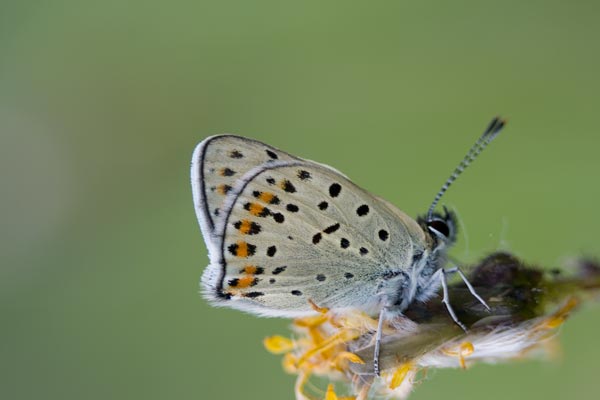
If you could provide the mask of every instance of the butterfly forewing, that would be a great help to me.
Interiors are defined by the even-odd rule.
[[[258,141],[232,135],[220,135],[208,138],[198,145],[195,150],[192,161],[192,187],[196,211],[207,245],[210,249],[214,241],[214,228],[221,216],[223,203],[238,181],[250,170],[262,164],[295,159],[293,156]]]
[[[390,271],[407,270],[418,245],[423,242],[421,231],[412,219],[366,192],[332,169],[309,161],[277,161],[252,169],[237,181],[220,206],[223,213],[215,226],[215,251],[211,253],[211,263],[202,280],[210,298],[223,300],[222,304],[265,315],[296,316],[312,312],[309,300],[322,307],[363,307],[377,299],[381,284]]]

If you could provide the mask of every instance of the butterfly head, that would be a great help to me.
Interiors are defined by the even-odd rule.
[[[444,213],[434,213],[430,216],[419,217],[417,221],[422,228],[430,237],[433,243],[433,249],[452,245],[456,241],[457,223],[456,215],[445,207],[444,208]]]

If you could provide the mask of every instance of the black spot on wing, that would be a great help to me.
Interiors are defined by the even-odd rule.
[[[299,170],[297,174],[298,178],[302,180],[306,180],[311,179],[311,175],[308,171],[304,170]]]
[[[237,278],[233,278],[228,281],[228,285],[234,287],[236,287],[239,283],[239,279]]]
[[[322,282],[326,280],[326,276],[322,274],[318,274],[317,276],[316,274],[316,279],[317,281]]]
[[[321,210],[326,210],[328,207],[328,203],[326,201],[322,201],[322,202],[318,204],[318,208]]]
[[[267,248],[267,256],[272,257],[276,254],[277,249],[276,246],[271,246]]]
[[[287,266],[279,266],[281,267],[276,267],[272,272],[272,274],[277,275],[283,272],[287,269]]]
[[[356,212],[358,216],[366,216],[369,212],[369,206],[365,204],[363,204],[357,208]]]
[[[299,211],[299,207],[297,205],[293,204],[287,204],[286,209],[290,212],[294,212],[294,213]]]
[[[283,223],[285,219],[282,213],[276,213],[272,215],[274,219],[277,223]]]
[[[322,237],[322,234],[319,232],[314,235],[312,239],[312,243],[316,245],[317,244],[321,241]]]
[[[350,243],[348,239],[344,238],[342,238],[340,242],[340,244],[341,248],[345,249],[349,247],[350,245]]]
[[[235,175],[236,171],[233,170],[227,167],[224,167],[220,172],[221,175],[224,176],[229,177]]]
[[[292,295],[297,296],[301,296],[302,294],[303,293],[299,290],[292,290],[291,293]]]
[[[341,190],[342,189],[340,184],[336,183],[332,183],[329,188],[329,192],[330,196],[335,198],[336,197],[340,194]]]
[[[277,159],[278,159],[278,155],[272,151],[268,149],[265,150],[267,154],[270,158],[274,160]]]
[[[229,185],[225,184],[219,187],[220,192],[221,191],[225,194],[231,191],[232,189],[233,188]]]
[[[255,291],[256,292],[251,292],[243,294],[244,297],[253,298],[259,297],[264,295],[264,293],[263,292],[259,292]]]
[[[382,229],[378,231],[378,234],[379,238],[383,241],[385,241],[389,238],[389,234],[386,230]]]
[[[286,192],[290,193],[294,193],[296,192],[296,188],[295,187],[289,180],[286,179],[281,182],[281,188]]]
[[[330,226],[323,230],[324,233],[329,234],[333,233],[339,229],[340,228],[340,224],[338,223],[335,224]]]
[[[242,153],[240,151],[236,150],[232,150],[229,154],[229,155],[231,158],[240,159],[244,157]]]

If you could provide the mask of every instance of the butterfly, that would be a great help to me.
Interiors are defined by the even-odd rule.
[[[451,306],[447,294],[447,275],[457,271],[473,295],[487,307],[457,266],[448,266],[447,249],[455,242],[457,223],[455,214],[444,208],[443,214],[435,211],[441,197],[460,174],[498,134],[505,125],[505,120],[494,118],[438,192],[425,215],[414,219],[386,201],[362,189],[343,174],[330,166],[300,158],[258,141],[235,135],[219,135],[210,137],[199,143],[193,153],[191,179],[195,210],[211,261],[201,279],[204,295],[213,305],[230,307],[263,316],[296,318],[315,314],[315,306],[339,311],[358,310],[379,317],[374,360],[374,373],[379,374],[378,358],[383,322],[386,317],[404,311],[412,302],[429,300],[442,286],[444,303],[452,319],[465,330]]]

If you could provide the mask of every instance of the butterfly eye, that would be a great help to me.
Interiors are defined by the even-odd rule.
[[[445,221],[438,219],[433,219],[435,220],[428,221],[427,226],[429,230],[433,233],[437,235],[440,235],[446,238],[450,237],[450,229],[448,225]]]

